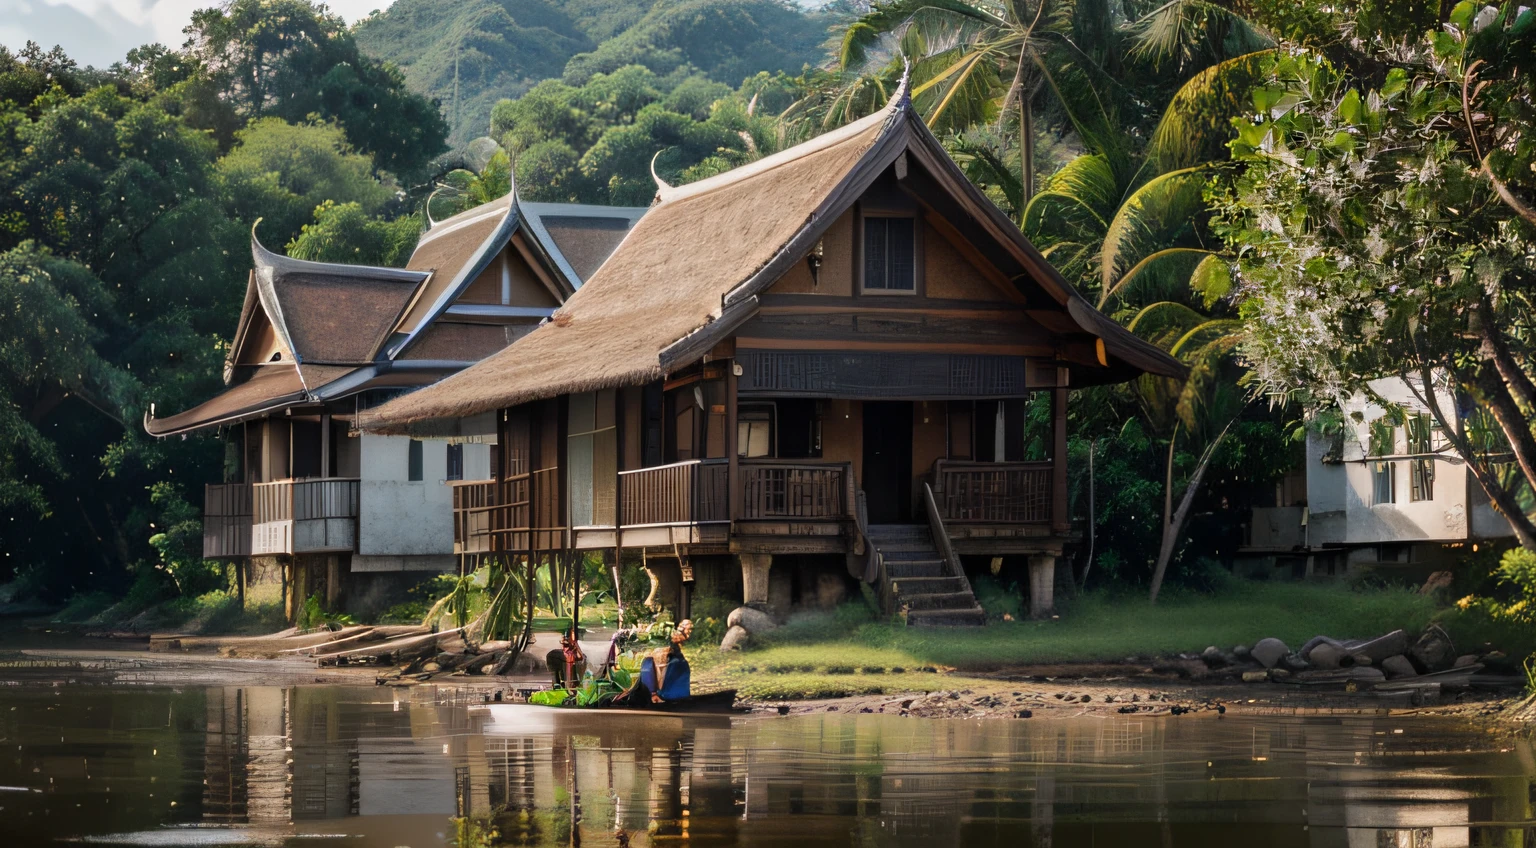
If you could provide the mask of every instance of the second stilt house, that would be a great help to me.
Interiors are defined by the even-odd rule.
[[[461,485],[455,511],[456,545],[464,557],[603,557],[643,562],[653,581],[650,599],[686,615],[695,599],[706,595],[786,613],[795,606],[830,605],[868,581],[887,610],[913,623],[978,623],[983,620],[963,565],[1009,560],[1028,575],[1031,611],[1048,614],[1055,569],[1071,539],[1066,474],[1067,392],[1076,387],[1183,372],[1178,363],[1093,309],[960,171],[902,95],[877,114],[767,158],[691,185],[659,185],[657,201],[592,278],[537,329],[475,366],[362,415],[365,431],[418,436],[479,432],[500,446],[496,481]]]

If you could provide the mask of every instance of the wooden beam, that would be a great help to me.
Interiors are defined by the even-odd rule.
[[[1055,355],[1056,347],[1049,345],[996,345],[949,342],[886,342],[851,340],[827,340],[779,339],[738,337],[738,346],[743,350],[864,351],[969,354],[984,354],[1051,357]]]
[[[1068,514],[1067,473],[1067,420],[1068,390],[1063,386],[1052,390],[1051,402],[1052,410],[1052,529],[1059,535],[1065,535],[1070,529],[1070,518]]]
[[[733,359],[728,364],[726,375],[726,406],[727,410],[726,433],[726,450],[728,463],[727,488],[728,519],[733,523],[739,512],[739,487],[738,402],[738,372],[740,365]]]

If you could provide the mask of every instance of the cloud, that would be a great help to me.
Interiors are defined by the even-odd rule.
[[[47,48],[59,45],[80,64],[104,67],[122,59],[129,50],[144,44],[158,42],[174,48],[185,42],[183,30],[195,10],[216,5],[222,0],[0,0],[0,43],[14,50],[33,40]],[[349,22],[365,17],[373,10],[387,8],[394,0],[340,0],[326,5]]]

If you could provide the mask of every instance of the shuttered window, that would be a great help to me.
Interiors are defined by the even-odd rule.
[[[420,440],[411,439],[408,444],[407,471],[407,482],[422,482],[424,477],[423,444]]]
[[[914,218],[866,218],[864,224],[864,289],[877,291],[915,292],[915,247]]]

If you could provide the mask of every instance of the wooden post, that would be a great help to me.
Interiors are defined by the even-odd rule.
[[[622,542],[624,506],[623,495],[623,472],[625,468],[626,434],[626,407],[624,401],[625,389],[621,387],[614,390],[615,413],[615,467],[616,471],[614,495],[614,536],[613,563],[612,568],[616,601],[622,626],[623,605],[624,600],[620,591],[620,581],[623,546]]]
[[[327,478],[332,476],[330,463],[331,455],[330,449],[331,435],[331,416],[329,412],[323,412],[321,416],[321,448],[320,453],[321,459],[319,476]]]
[[[726,382],[726,451],[728,463],[727,493],[729,528],[733,528],[735,520],[739,513],[741,495],[740,491],[738,429],[738,361],[734,357],[727,361]]]
[[[1052,390],[1052,529],[1055,534],[1064,536],[1070,529],[1070,518],[1068,514],[1067,473],[1067,421],[1068,389],[1058,381],[1058,387]]]

